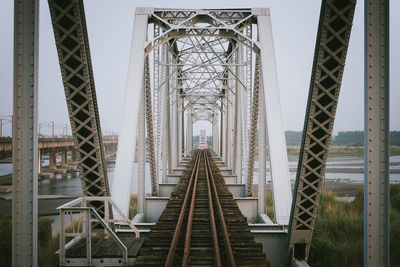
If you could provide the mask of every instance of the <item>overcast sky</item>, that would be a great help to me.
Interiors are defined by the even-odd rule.
[[[278,77],[285,130],[301,130],[303,125],[320,9],[320,1],[316,0],[301,1],[277,0],[272,1],[260,0],[204,0],[200,1],[176,0],[172,1],[164,0],[129,1],[125,0],[84,0],[85,8],[100,116],[103,133],[119,132],[126,79],[131,37],[135,7],[140,6],[182,8],[224,8],[247,7],[270,7],[276,55]],[[46,123],[53,121],[60,127],[68,121],[67,110],[47,1],[41,0],[40,5],[39,91],[39,121]],[[358,1],[343,80],[335,123],[334,132],[349,130],[363,130],[363,94],[364,90],[363,79],[363,1]],[[13,13],[13,0],[0,0],[0,92],[0,116],[12,115]],[[391,75],[390,80],[391,100],[390,123],[391,130],[400,130],[400,106],[398,102],[400,95],[399,85],[400,81],[400,30],[400,16],[393,15],[400,12],[400,1],[391,1],[391,57]],[[209,127],[202,125],[195,127],[195,135],[200,128]],[[5,135],[10,127],[5,125]]]

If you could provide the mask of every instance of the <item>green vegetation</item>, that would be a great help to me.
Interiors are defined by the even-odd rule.
[[[337,201],[333,192],[326,192],[322,194],[310,251],[309,262],[310,266],[362,266],[363,258],[363,198],[360,192],[354,201],[349,203]]]
[[[137,211],[137,196],[136,194],[132,194],[131,197],[129,209],[129,217],[127,218],[131,219],[136,215]]]
[[[310,266],[363,266],[363,192],[359,192],[354,201],[349,203],[336,200],[334,193],[330,192],[323,192],[321,199],[310,251],[309,262]],[[400,249],[396,242],[400,237],[400,184],[391,184],[390,191],[391,196],[390,200],[391,204],[390,213],[390,256],[391,266],[400,266]]]
[[[321,199],[310,251],[309,262],[310,266],[362,266],[363,262],[363,192],[360,191],[353,202],[343,202],[336,200],[335,194],[331,192],[323,192]],[[44,218],[40,218],[38,226],[38,240],[39,266],[58,266],[59,262],[58,256],[55,253],[59,245],[59,237],[51,237],[51,226],[52,220]],[[400,248],[395,241],[400,240],[400,184],[392,184],[390,188],[391,201],[390,214],[390,246],[391,266],[400,266]],[[0,266],[11,266],[11,230],[12,224],[11,219],[0,214]],[[137,205],[137,196],[132,194],[129,213],[131,219],[136,213]],[[267,194],[267,213],[270,218],[273,218],[273,203],[271,194]]]
[[[56,252],[59,248],[59,236],[57,233],[56,237],[52,237],[52,233],[51,226],[53,220],[46,218],[39,218],[38,227],[38,266],[44,267],[48,267],[59,266],[59,258]],[[12,249],[11,245],[12,235],[11,237],[12,229],[12,222],[11,218],[5,216],[0,213],[0,267],[7,266],[11,266],[12,256]],[[133,218],[137,211],[137,195],[132,195],[130,204],[129,213],[129,218]],[[78,227],[78,222],[76,222],[75,229]]]
[[[354,156],[363,157],[363,155],[364,151],[363,146],[344,146],[332,145],[331,147],[330,145],[328,156],[331,157],[335,157]],[[292,156],[298,156],[300,150],[300,146],[294,146],[288,145],[287,148],[288,154]],[[390,155],[392,156],[396,155],[400,155],[400,146],[394,145],[396,146],[390,146]]]
[[[59,257],[54,253],[58,250],[59,244],[59,238],[52,238],[51,233],[51,226],[52,220],[45,218],[40,218],[38,224],[38,266],[48,267],[55,266],[59,266]],[[0,266],[11,266],[12,256],[12,249],[11,245],[12,235],[12,219],[1,214],[0,215]]]
[[[363,146],[364,142],[364,131],[340,131],[337,135],[332,137],[331,145],[336,146],[348,146],[352,147]],[[302,131],[285,131],[286,142],[288,146],[300,146],[302,138]],[[390,146],[400,146],[400,131],[390,131]]]

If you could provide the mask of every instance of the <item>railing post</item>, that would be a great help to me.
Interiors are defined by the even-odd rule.
[[[86,216],[87,224],[87,231],[86,235],[87,239],[86,241],[87,257],[87,265],[90,266],[91,266],[91,222],[90,224],[91,216],[91,209],[89,208],[86,213],[87,217]]]
[[[60,211],[60,232],[60,266],[64,266],[65,262],[65,212],[62,208]]]

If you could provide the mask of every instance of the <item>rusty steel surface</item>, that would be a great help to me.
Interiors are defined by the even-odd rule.
[[[255,242],[248,226],[246,218],[242,215],[234,199],[211,156],[210,152],[202,150],[194,152],[192,159],[179,182],[172,193],[170,199],[157,224],[152,227],[149,239],[145,241],[137,260],[137,266],[270,266],[262,249],[262,245]]]

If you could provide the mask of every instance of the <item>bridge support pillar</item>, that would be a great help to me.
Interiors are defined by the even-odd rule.
[[[38,173],[39,175],[42,171],[42,153],[41,149],[38,149]]]
[[[71,163],[74,163],[72,164],[76,163],[76,153],[77,153],[75,149],[75,148],[71,150]]]
[[[68,166],[68,150],[64,150],[63,152],[62,150],[62,163],[61,161],[62,166]]]
[[[51,150],[49,153],[49,170],[53,170],[56,169],[57,159],[57,154],[55,150]]]

